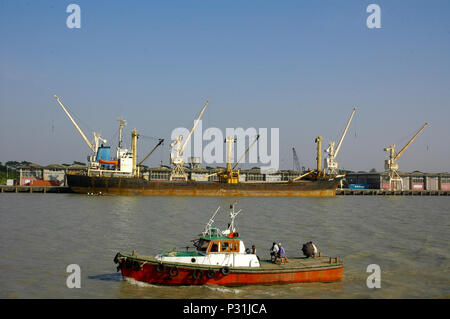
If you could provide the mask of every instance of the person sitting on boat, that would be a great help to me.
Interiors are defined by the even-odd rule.
[[[276,259],[278,254],[279,248],[278,246],[274,241],[273,244],[270,250],[270,254],[272,262],[275,262]]]
[[[256,254],[256,249],[255,245],[252,245],[251,253],[254,254]]]
[[[288,261],[286,257],[285,249],[284,248],[281,244],[282,243],[278,243],[278,245],[279,249],[277,258],[279,258],[281,263],[287,263]]]
[[[247,253],[245,254],[251,254],[251,252],[250,248],[246,248],[245,252]]]

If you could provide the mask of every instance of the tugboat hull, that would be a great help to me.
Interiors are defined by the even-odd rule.
[[[151,284],[166,285],[202,285],[206,284],[227,285],[237,286],[241,285],[262,284],[278,284],[295,283],[318,282],[330,282],[342,280],[344,264],[336,258],[325,257],[309,258],[301,258],[289,259],[289,262],[280,265],[265,261],[261,261],[261,267],[243,267],[195,266],[187,264],[161,263],[153,259],[121,255],[118,259],[119,267],[125,279],[130,279]]]

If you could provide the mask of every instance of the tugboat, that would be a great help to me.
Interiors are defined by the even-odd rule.
[[[305,257],[288,258],[279,258],[264,260],[260,260],[257,255],[246,250],[244,243],[235,228],[234,222],[236,217],[242,210],[235,212],[234,205],[230,205],[230,220],[227,229],[223,231],[213,226],[214,218],[221,207],[217,208],[201,235],[193,241],[194,250],[178,251],[169,251],[153,256],[138,255],[135,250],[130,254],[117,253],[114,260],[124,279],[128,280],[161,285],[200,285],[209,284],[238,286],[252,284],[273,284],[311,282],[330,282],[342,280],[344,264],[338,257],[326,257],[320,255],[314,245],[314,252],[306,254],[304,248]]]

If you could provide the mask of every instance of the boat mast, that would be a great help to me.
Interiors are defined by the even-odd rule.
[[[132,158],[133,176],[135,177],[139,177],[139,169],[136,164],[137,164],[137,142],[138,136],[136,128],[133,128],[132,133]]]
[[[321,152],[321,142],[322,138],[321,136],[317,136],[315,140],[315,141],[317,144],[317,158],[316,156],[317,164],[317,177],[321,176],[322,175],[321,168],[322,155]]]
[[[119,123],[119,135],[118,148],[121,149],[122,147],[122,134],[123,128],[126,124],[126,121],[124,119],[120,118],[118,119]]]

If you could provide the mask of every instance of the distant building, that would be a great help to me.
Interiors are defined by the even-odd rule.
[[[39,164],[29,163],[31,164],[24,165],[19,167],[19,185],[22,186],[31,186],[33,182],[40,181],[44,180],[43,179],[43,166],[37,165]]]
[[[19,186],[67,186],[66,173],[69,171],[75,171],[79,172],[87,169],[82,165],[75,165],[67,166],[56,164],[52,164],[47,166],[43,166],[33,163],[32,163],[19,167]]]
[[[392,182],[391,187],[392,190],[441,190],[446,191],[450,190],[450,173],[425,173],[416,171],[411,173],[403,172],[398,172],[399,175],[402,181]],[[389,184],[389,176],[387,172],[374,172],[372,173],[362,172],[356,173],[347,173],[345,180],[344,187],[350,187],[353,185],[367,185],[371,189],[390,189]]]

